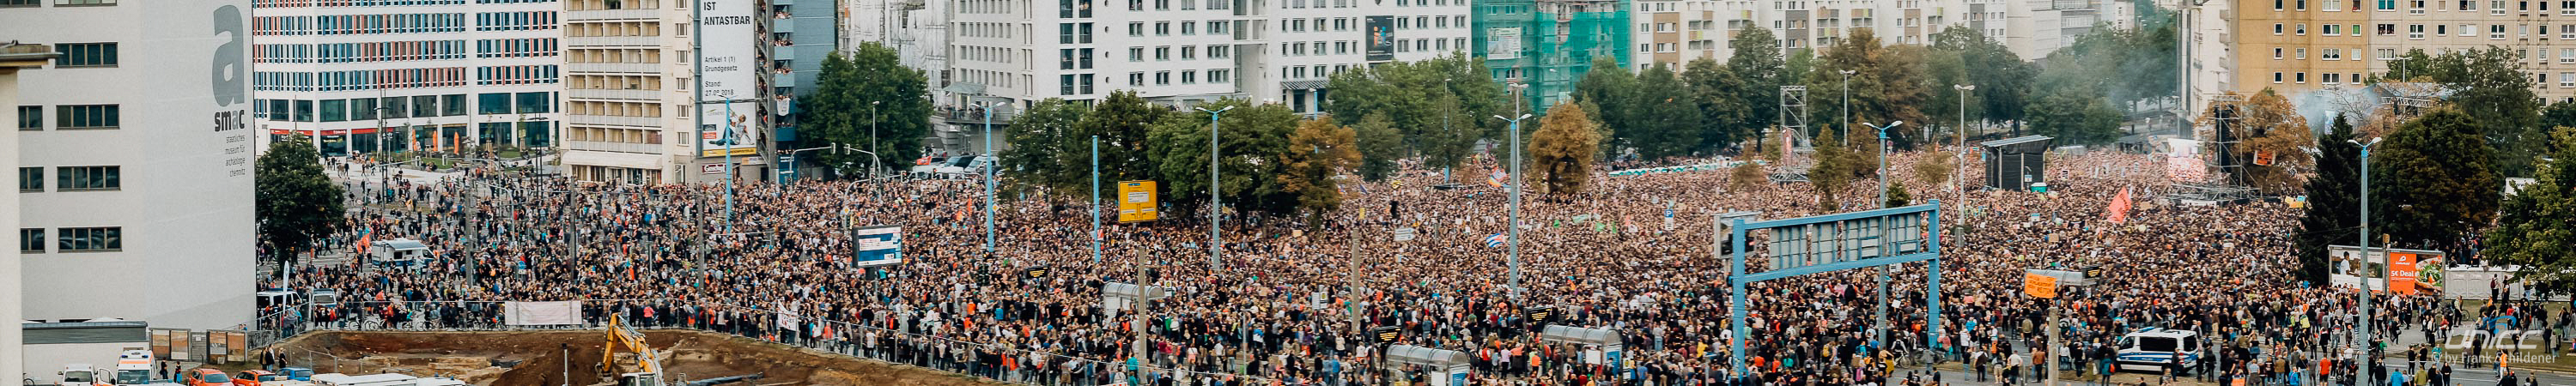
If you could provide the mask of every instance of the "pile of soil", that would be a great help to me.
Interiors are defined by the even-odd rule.
[[[606,384],[598,367],[608,336],[597,330],[472,332],[323,332],[307,334],[274,346],[291,353],[317,352],[328,356],[290,355],[290,364],[312,367],[319,373],[368,374],[382,372],[398,372],[423,376],[448,376],[479,385],[563,385],[567,363],[575,385]],[[645,331],[647,343],[671,354],[664,371],[666,380],[689,380],[762,373],[756,385],[995,385],[999,383],[952,373],[849,357],[720,334],[680,330]],[[467,369],[475,361],[488,362],[491,367]],[[349,358],[332,362],[328,357]]]

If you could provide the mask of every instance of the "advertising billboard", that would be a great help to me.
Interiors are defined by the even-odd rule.
[[[1486,42],[1487,46],[1485,55],[1488,60],[1508,60],[1517,59],[1522,48],[1522,27],[1497,27],[1488,29]]]
[[[755,1],[749,0],[698,0],[702,44],[699,50],[700,81],[699,149],[702,157],[757,154],[759,139],[757,126],[762,120],[752,118],[758,113],[757,80],[762,66],[756,62],[759,43]]]
[[[2329,246],[2333,285],[2341,287],[2358,287],[2367,282],[2374,291],[2384,289],[2400,294],[2413,294],[2419,291],[2442,291],[2446,277],[2444,252],[2431,250],[2370,248],[2366,255],[2359,247],[2343,245]],[[2389,276],[2384,281],[2378,274],[2383,263]]]
[[[868,267],[899,264],[903,262],[901,226],[886,225],[858,228],[852,231],[854,251],[853,267]]]
[[[1366,60],[1373,61],[1393,60],[1395,42],[1392,32],[1394,28],[1394,20],[1392,16],[1368,16],[1365,21],[1366,47],[1365,45]]]
[[[1118,184],[1119,209],[1118,222],[1123,223],[1145,221],[1150,221],[1158,219],[1158,206],[1156,194],[1156,181],[1126,181]]]

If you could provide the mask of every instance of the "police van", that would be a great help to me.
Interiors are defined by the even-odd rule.
[[[2120,370],[2136,370],[2154,373],[2163,371],[2167,364],[2178,364],[2185,372],[2201,360],[2204,342],[2195,331],[2151,327],[2140,329],[2123,336],[2119,342],[2116,361]]]

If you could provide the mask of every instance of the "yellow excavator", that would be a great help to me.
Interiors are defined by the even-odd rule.
[[[625,325],[620,316],[612,315],[606,326],[607,337],[601,365],[601,372],[622,371],[631,368],[639,371],[622,373],[618,376],[616,386],[666,386],[662,380],[662,362],[669,354],[651,349],[641,333]],[[631,365],[621,366],[619,359],[620,353],[630,353]]]

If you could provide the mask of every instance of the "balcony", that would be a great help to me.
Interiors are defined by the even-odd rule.
[[[575,141],[565,141],[565,147],[570,150],[581,151],[596,151],[656,154],[662,152],[662,144],[649,144],[616,142],[582,141]]]
[[[570,37],[564,38],[564,45],[568,47],[658,47],[661,43],[662,37],[656,36],[613,36],[611,37]]]
[[[793,22],[794,18],[781,18],[773,17],[771,23],[770,31],[795,31]]]
[[[628,73],[657,74],[663,71],[664,63],[596,63],[570,62],[565,64],[566,72],[581,73],[590,72],[613,73]]]
[[[658,100],[665,96],[665,92],[661,90],[627,89],[567,89],[565,97],[575,99],[612,99],[635,100]]]
[[[773,80],[772,85],[779,85],[792,86],[796,85],[795,73],[781,73],[773,72]]]
[[[638,117],[616,116],[584,115],[568,115],[567,120],[573,125],[604,125],[659,128],[663,125],[664,119],[660,117]]]
[[[658,20],[662,11],[657,9],[619,9],[615,10],[596,10],[568,11],[564,12],[564,20],[569,21],[635,20]]]

